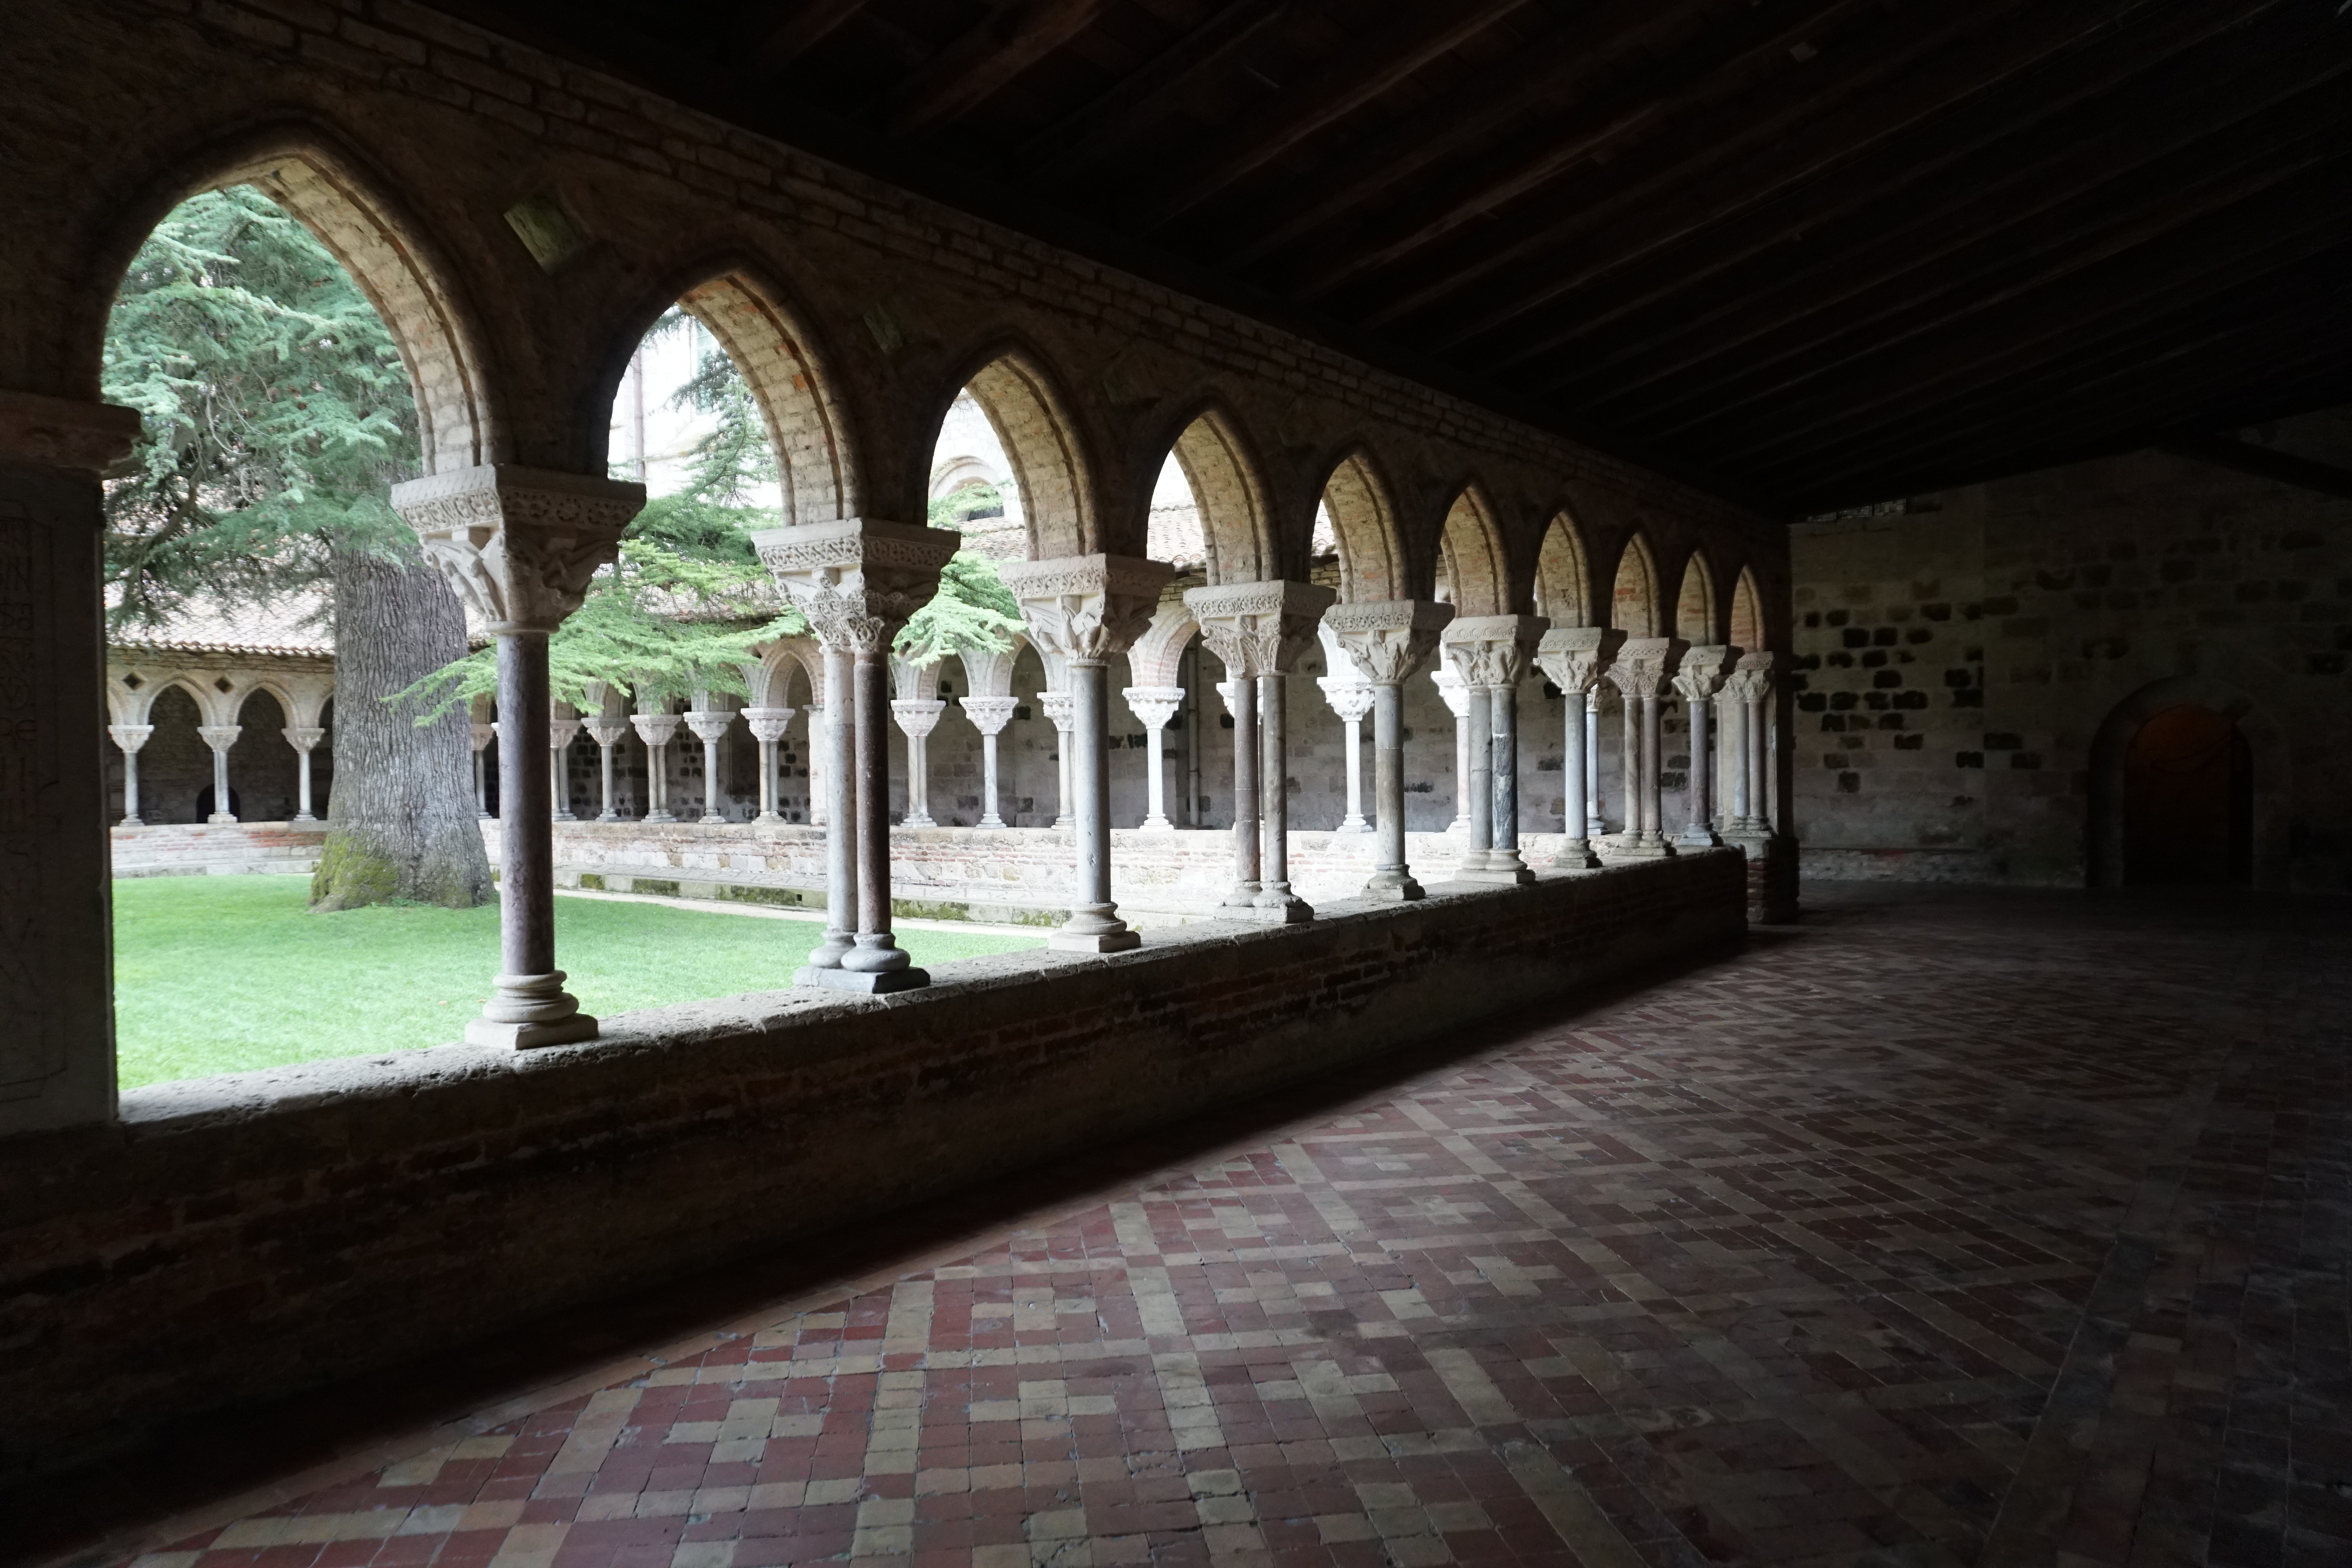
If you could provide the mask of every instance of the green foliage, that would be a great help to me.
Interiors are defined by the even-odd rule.
[[[953,653],[1009,651],[1023,625],[1017,603],[990,557],[970,549],[959,549],[942,572],[938,594],[911,618],[894,642],[894,651],[912,664],[927,666]],[[930,527],[954,528],[979,511],[1003,505],[993,486],[971,486],[929,504],[927,519]]]
[[[388,330],[349,275],[300,224],[256,189],[241,186],[195,196],[169,214],[134,258],[110,318],[102,373],[103,396],[141,412],[146,430],[124,472],[107,484],[107,560],[116,623],[154,623],[200,591],[215,599],[257,601],[321,581],[330,548],[410,554],[415,542],[385,501],[390,481],[415,468],[417,447],[410,381]]]

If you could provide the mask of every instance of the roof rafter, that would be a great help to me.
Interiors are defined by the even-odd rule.
[[[909,136],[933,130],[973,110],[1021,73],[1091,24],[1102,0],[1027,0],[1001,5],[990,17],[963,33],[907,80],[893,97],[888,126],[894,135]]]

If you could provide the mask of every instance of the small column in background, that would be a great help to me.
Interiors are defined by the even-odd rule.
[[[946,703],[936,697],[937,670],[923,670],[904,661],[892,661],[896,687],[901,695],[889,704],[894,721],[905,737],[907,753],[907,804],[901,824],[909,827],[933,827],[938,825],[929,810],[928,739],[945,710]]]
[[[1365,833],[1369,826],[1363,814],[1360,722],[1374,705],[1374,689],[1342,650],[1327,620],[1319,632],[1326,648],[1327,674],[1316,681],[1328,706],[1343,724],[1345,810],[1335,833],[1345,837]]]
[[[1074,714],[1073,700],[1067,690],[1049,690],[1036,695],[1040,708],[1055,726],[1057,737],[1057,781],[1056,815],[1052,825],[1058,830],[1073,826],[1072,800],[1071,739]]]
[[[1233,688],[1227,701],[1234,715],[1236,884],[1221,911],[1276,924],[1311,920],[1313,909],[1291,890],[1287,878],[1286,680],[1315,640],[1318,622],[1336,597],[1332,590],[1312,583],[1271,580],[1188,590],[1183,596],[1209,648],[1225,664]],[[1258,840],[1255,856],[1246,841]]]
[[[1457,880],[1517,885],[1536,880],[1517,851],[1517,688],[1549,623],[1539,616],[1503,615],[1456,619],[1444,632],[1444,647],[1470,695],[1468,712],[1472,746],[1471,823]]]
[[[567,704],[552,704],[549,732],[551,779],[551,821],[571,821],[577,820],[569,804],[568,757],[570,748],[582,730],[582,721]]]
[[[473,699],[469,709],[470,737],[478,820],[489,820],[490,814],[488,804],[486,752],[498,733],[494,719],[494,707],[489,698],[485,696]]]
[[[1459,839],[1470,831],[1472,748],[1468,692],[1459,674],[1442,653],[1431,678],[1454,721],[1455,779],[1455,815],[1446,831]]]
[[[983,775],[982,797],[982,813],[976,825],[984,828],[1002,828],[1006,825],[1000,813],[999,736],[1016,713],[1019,700],[1009,695],[992,696],[968,695],[961,699],[961,710],[982,737]]]
[[[1124,688],[1121,695],[1132,712],[1147,726],[1149,750],[1148,798],[1147,815],[1139,827],[1151,831],[1174,831],[1174,827],[1165,811],[1165,764],[1164,743],[1165,726],[1180,712],[1186,695],[1183,687],[1132,687]]]
[[[1769,779],[1770,750],[1769,700],[1777,655],[1766,651],[1746,651],[1740,654],[1727,675],[1719,701],[1734,718],[1736,740],[1728,749],[1727,764],[1732,769],[1733,806],[1726,837],[1744,844],[1769,842],[1775,831],[1769,812]]]
[[[1630,761],[1626,811],[1628,827],[1609,852],[1626,858],[1658,858],[1674,852],[1663,829],[1660,703],[1687,643],[1670,637],[1627,638],[1607,675],[1622,695],[1628,717],[1627,738]]]
[[[649,711],[641,708],[629,718],[647,753],[647,798],[640,821],[648,823],[669,823],[678,821],[669,809],[666,747],[676,736],[681,721],[680,716],[657,706]]]
[[[1590,749],[1594,737],[1592,696],[1626,635],[1620,630],[1592,627],[1556,628],[1546,632],[1538,646],[1537,664],[1564,697],[1563,829],[1568,840],[1554,864],[1566,869],[1591,869],[1601,863],[1592,845],[1594,806],[1589,792],[1596,771]]]
[[[760,807],[756,821],[761,823],[775,823],[782,821],[780,803],[781,779],[779,761],[780,746],[797,710],[791,707],[753,706],[743,709],[743,716],[760,748],[759,776]]]
[[[1402,744],[1402,685],[1428,661],[1454,613],[1451,604],[1409,600],[1337,604],[1324,613],[1323,622],[1374,691],[1374,778],[1375,869],[1363,892],[1366,897],[1389,901],[1414,901],[1424,895],[1407,865]]]
[[[1675,841],[1684,847],[1703,848],[1723,843],[1714,827],[1714,740],[1709,721],[1715,695],[1740,650],[1727,645],[1700,645],[1686,650],[1672,680],[1673,689],[1683,698],[1685,709],[1688,748],[1687,792],[1688,819]]]
[[[239,820],[230,809],[230,789],[227,766],[229,750],[241,734],[241,725],[200,725],[197,733],[213,752],[215,810],[205,820],[211,824],[234,824]]]
[[[830,716],[821,691],[814,693],[805,711],[809,812],[810,826],[827,826],[831,819],[832,792],[829,782],[834,771],[828,763],[834,737]],[[821,673],[831,668],[820,653],[819,666]]]
[[[314,822],[312,759],[314,749],[325,739],[326,730],[320,726],[287,726],[280,732],[298,755],[298,810],[292,821],[296,822]]]
[[[727,820],[719,808],[719,748],[735,718],[733,711],[718,706],[719,698],[705,690],[695,693],[696,706],[680,716],[702,743],[704,762],[703,810],[698,820],[704,823],[721,823]]]
[[[138,754],[153,733],[152,725],[108,725],[108,732],[124,757],[124,814],[118,826],[144,826],[139,808]]]

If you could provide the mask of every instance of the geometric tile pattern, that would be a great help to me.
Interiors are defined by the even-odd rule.
[[[139,1568],[432,1564],[438,1568],[740,1568],[823,1560],[1013,1568],[1188,1563],[1402,1568],[1449,1563],[1632,1568],[1703,1563],[2342,1563],[2352,1561],[2352,1357],[2347,1357],[2346,1050],[2352,945],[2335,909],[2099,903],[2071,895],[1813,890],[1804,928],[1759,936],[1742,956],[1609,1002],[1560,1007],[1390,1089],[835,1300],[803,1302],[713,1344],[138,1556]]]

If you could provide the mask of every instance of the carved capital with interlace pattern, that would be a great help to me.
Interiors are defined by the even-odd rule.
[[[1334,604],[1321,619],[1365,679],[1376,685],[1399,685],[1415,674],[1435,651],[1444,628],[1455,617],[1453,605],[1434,601],[1399,600]]]
[[[1336,598],[1335,591],[1317,584],[1281,580],[1208,586],[1186,591],[1183,600],[1199,625],[1203,641],[1225,665],[1230,676],[1241,679],[1291,673],[1316,640],[1317,626]]]
[[[751,539],[763,565],[805,618],[821,643],[862,653],[883,653],[910,617],[936,594],[940,574],[962,542],[953,531],[867,518],[844,518],[755,532]]]
[[[642,484],[495,463],[433,475],[393,486],[390,504],[417,534],[425,556],[492,633],[548,633],[577,610],[597,569],[614,559],[624,529],[644,505],[646,491]]]
[[[1030,636],[1045,650],[1073,664],[1099,664],[1130,647],[1148,628],[1174,568],[1145,559],[1098,554],[1010,563],[1002,570],[1003,580],[1019,602]]]
[[[1590,694],[1599,684],[1626,640],[1626,633],[1619,629],[1594,627],[1555,628],[1546,632],[1537,646],[1536,662],[1546,676],[1564,694]]]

